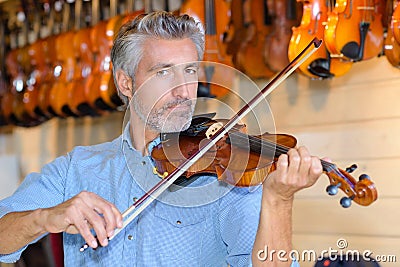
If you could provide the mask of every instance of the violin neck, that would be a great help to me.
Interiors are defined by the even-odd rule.
[[[277,159],[280,155],[289,153],[288,152],[291,148],[269,140],[263,139],[259,137],[253,136],[238,132],[232,133],[234,134],[229,134],[229,138],[227,138],[226,142],[243,149],[247,149],[252,152],[263,156],[264,157],[269,157],[272,159]],[[336,165],[332,163],[320,159],[323,169],[323,171],[328,172],[332,170],[332,169],[336,169]]]

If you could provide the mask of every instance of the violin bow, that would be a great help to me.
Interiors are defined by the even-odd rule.
[[[113,235],[107,239],[111,240],[131,222],[148,206],[182,175],[226,134],[237,124],[241,121],[244,116],[248,114],[251,110],[274,90],[307,59],[321,46],[322,40],[315,38],[280,72],[252,99],[233,116],[229,121],[207,140],[205,145],[199,150],[194,153],[184,162],[179,165],[175,170],[168,174],[165,178],[160,180],[156,185],[147,192],[140,198],[122,214],[123,220],[123,226],[115,230]],[[90,246],[86,243],[80,248],[80,252],[84,251]]]

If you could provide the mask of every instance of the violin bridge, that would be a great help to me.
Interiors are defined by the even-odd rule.
[[[206,132],[206,137],[209,139],[220,129],[224,126],[223,125],[221,122],[217,122],[217,123],[212,124],[208,129]]]
[[[165,171],[162,175],[160,172],[159,173],[156,167],[153,167],[153,174],[155,174],[159,176],[159,177],[163,179],[168,176],[168,172]]]

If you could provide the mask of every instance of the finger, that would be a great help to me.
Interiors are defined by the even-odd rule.
[[[292,180],[294,179],[297,179],[299,169],[301,160],[301,158],[297,149],[290,149],[288,152],[289,159],[288,174],[289,183],[291,183],[296,182]]]
[[[310,172],[310,169],[312,165],[312,158],[309,153],[308,149],[302,146],[298,150],[300,156],[300,160],[299,173],[301,179],[303,179],[303,182],[307,182],[308,176]]]
[[[114,205],[108,202],[104,201],[101,206],[95,208],[96,211],[102,214],[103,214],[106,225],[106,229],[108,237],[112,236],[114,232],[114,230],[117,226],[117,222],[119,215],[118,217],[119,212]]]
[[[310,175],[312,176],[316,176],[316,178],[317,178],[322,174],[323,170],[322,164],[320,159],[316,157],[312,157],[311,160]]]
[[[286,180],[286,178],[285,178],[287,175],[289,163],[289,158],[287,154],[282,154],[281,157],[280,155],[276,164],[276,170],[278,177],[281,177],[280,181],[282,178]]]
[[[112,210],[116,218],[117,227],[120,228],[122,228],[123,224],[123,218],[121,212],[114,206],[116,205],[112,205]]]
[[[82,218],[76,220],[76,221],[74,224],[77,229],[86,242],[90,246],[95,249],[96,248],[98,247],[98,243],[96,239],[90,230],[90,228],[86,220],[82,217]]]
[[[95,212],[93,213],[89,211],[88,216],[94,216],[90,218],[97,223],[93,227],[97,234],[101,244],[104,246],[108,244],[108,239],[106,239],[114,234],[114,230],[117,226],[117,219],[122,221],[121,216],[117,208],[111,203],[105,200],[99,196],[95,194],[88,192],[86,202],[91,208]],[[105,229],[106,236],[101,235]],[[97,214],[98,216],[93,215]],[[100,231],[99,233],[96,231]],[[101,220],[98,219],[101,218]]]
[[[85,210],[84,215],[84,216],[88,222],[92,225],[95,232],[97,236],[97,238],[102,246],[106,246],[108,245],[108,241],[106,227],[106,223],[103,217],[95,211],[94,210],[89,208],[89,210]]]

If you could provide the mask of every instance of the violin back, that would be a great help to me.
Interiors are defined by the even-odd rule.
[[[338,1],[336,6],[329,15],[324,37],[328,51],[334,55],[341,55],[353,61],[357,61],[366,60],[377,56],[382,52],[383,44],[383,33],[382,14],[378,12],[382,3],[380,0],[351,0],[349,1]]]

